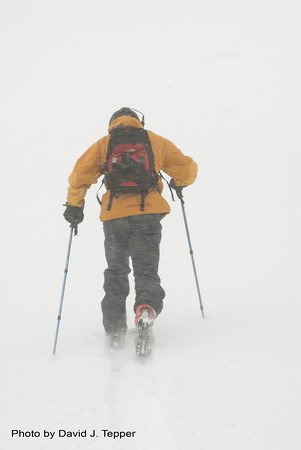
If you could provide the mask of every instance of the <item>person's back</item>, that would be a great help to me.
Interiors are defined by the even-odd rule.
[[[110,336],[113,342],[124,336],[127,328],[126,313],[126,298],[129,293],[128,275],[130,271],[128,258],[131,257],[134,271],[136,296],[134,307],[136,314],[136,324],[145,309],[153,320],[162,310],[165,293],[158,275],[159,251],[161,236],[161,219],[170,212],[170,207],[161,194],[163,187],[159,172],[163,171],[172,178],[173,188],[188,186],[194,182],[197,174],[197,165],[191,158],[186,156],[170,141],[148,130],[144,130],[144,124],[131,108],[122,108],[112,115],[109,125],[109,134],[99,140],[88,149],[77,162],[70,176],[66,210],[64,216],[68,222],[79,224],[83,219],[84,200],[87,190],[101,175],[105,175],[106,191],[102,197],[100,219],[104,224],[105,244],[105,251],[108,267],[104,273],[104,286],[105,296],[102,301],[103,322],[106,334]]]

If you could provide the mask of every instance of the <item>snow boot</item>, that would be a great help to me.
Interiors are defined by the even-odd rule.
[[[126,334],[127,330],[126,329],[122,329],[117,331],[116,332],[109,335],[109,341],[110,347],[114,349],[118,349],[122,347],[123,346],[125,342]]]

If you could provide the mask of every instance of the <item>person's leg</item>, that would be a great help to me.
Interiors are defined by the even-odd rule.
[[[132,259],[135,281],[135,286],[136,296],[134,308],[135,312],[138,305],[145,304],[151,305],[155,309],[157,316],[162,311],[163,305],[163,300],[165,293],[161,285],[161,281],[158,273],[158,269],[160,253],[159,249],[161,238],[161,231],[162,227],[160,221],[162,218],[162,214],[143,214],[130,217],[131,229],[130,237],[129,241],[130,255]]]
[[[103,223],[105,239],[104,243],[105,249],[105,253],[108,266],[104,273],[104,286],[105,296],[102,301],[103,324],[107,335],[112,335],[121,331],[126,330],[127,326],[126,319],[126,298],[129,293],[129,287],[128,274],[130,273],[129,260],[129,247],[128,245],[130,226],[128,218],[123,218],[110,220]]]

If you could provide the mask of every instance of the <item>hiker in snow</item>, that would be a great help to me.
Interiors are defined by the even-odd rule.
[[[134,307],[136,326],[142,315],[146,315],[151,323],[162,311],[165,294],[158,274],[159,248],[161,237],[161,219],[170,212],[170,207],[161,194],[163,186],[159,171],[163,171],[171,177],[171,188],[180,189],[193,183],[196,178],[197,166],[193,159],[185,155],[170,141],[150,131],[144,130],[144,115],[141,121],[136,113],[128,107],[123,107],[112,115],[108,127],[109,134],[97,141],[79,158],[69,178],[69,185],[67,201],[64,218],[75,227],[84,219],[84,199],[87,191],[91,184],[96,183],[100,176],[104,175],[106,191],[102,197],[100,219],[103,223],[105,254],[108,266],[104,273],[104,286],[105,295],[102,301],[103,324],[107,335],[113,340],[124,336],[127,330],[126,311],[126,299],[129,293],[129,285],[128,276],[130,272],[129,257],[131,257],[133,268],[136,294]]]

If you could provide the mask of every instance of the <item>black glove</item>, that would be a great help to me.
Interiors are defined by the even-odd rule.
[[[182,190],[187,186],[180,186],[176,185],[174,179],[172,178],[169,183],[170,187],[175,190],[177,195],[179,198],[183,198]]]
[[[72,205],[65,204],[66,208],[63,214],[66,220],[67,221],[73,226],[75,226],[82,222],[84,218],[84,214],[83,211],[84,207],[70,206]]]

